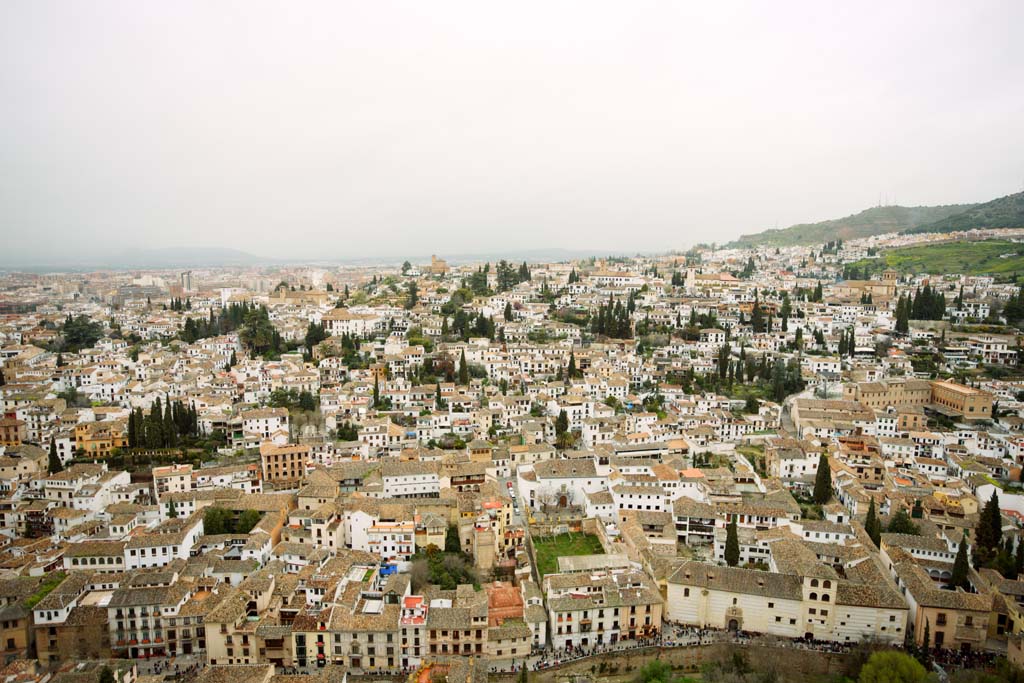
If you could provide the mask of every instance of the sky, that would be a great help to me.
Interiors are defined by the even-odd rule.
[[[0,264],[116,258],[127,249],[229,247],[265,257],[339,259],[560,248],[634,252],[679,249],[775,227],[845,216],[877,204],[929,205],[984,201],[1024,189],[1024,10],[1022,2],[671,2],[667,1],[371,2],[135,2],[8,0],[0,4]]]

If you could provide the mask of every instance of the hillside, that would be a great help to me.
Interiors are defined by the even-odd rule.
[[[962,241],[958,240],[885,250],[884,255],[878,258],[864,259],[850,264],[850,268],[866,275],[880,272],[891,267],[902,274],[928,274],[961,273],[968,275],[990,275],[1008,278],[1017,273],[1024,273],[1024,244],[1006,240]]]
[[[952,232],[968,230],[976,228],[1017,228],[1024,227],[1024,192],[1019,192],[971,207],[963,211],[926,223],[910,227],[903,231],[906,233]]]
[[[783,229],[768,230],[754,234],[742,236],[732,244],[738,247],[812,245],[838,239],[847,240],[887,233],[905,231],[926,224],[930,224],[964,212],[975,205],[950,205],[946,206],[920,207],[887,206],[871,208],[847,217],[808,224],[799,224]]]

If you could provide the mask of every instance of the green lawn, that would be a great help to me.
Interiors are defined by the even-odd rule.
[[[975,242],[960,241],[921,245],[888,250],[880,257],[857,261],[853,265],[862,269],[867,266],[873,274],[889,268],[905,274],[922,273],[940,274],[951,273],[961,273],[969,275],[998,275],[1009,276],[1015,273],[1024,273],[1024,245],[1006,240],[986,240]]]
[[[578,533],[568,533],[534,539],[534,546],[539,574],[542,580],[544,575],[558,573],[558,558],[565,556],[604,554],[604,550],[598,538],[593,535]]]

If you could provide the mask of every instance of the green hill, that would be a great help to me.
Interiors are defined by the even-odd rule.
[[[966,211],[975,205],[950,205],[946,206],[920,207],[887,206],[871,208],[847,217],[809,224],[799,224],[783,229],[768,230],[754,234],[742,236],[731,245],[737,247],[812,245],[839,239],[848,240],[881,234],[907,231],[922,225],[931,224]]]
[[[909,227],[903,231],[906,233],[953,232],[981,228],[1017,228],[1024,227],[1024,192],[1020,192],[967,208],[960,212],[930,222]]]
[[[1019,273],[1024,275],[1024,244],[1005,240],[964,241],[958,240],[938,243],[924,244],[885,250],[883,255],[877,258],[865,259],[849,264],[848,271],[853,271],[860,278],[891,268],[903,274],[930,274],[961,273],[967,275],[992,275],[1005,280]]]

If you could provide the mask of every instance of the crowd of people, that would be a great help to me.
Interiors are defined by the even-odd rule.
[[[667,622],[663,626],[663,632],[653,638],[619,641],[613,644],[600,644],[570,647],[563,650],[556,650],[550,647],[535,647],[529,658],[504,666],[492,666],[491,673],[512,673],[520,671],[524,667],[534,671],[567,664],[590,657],[615,652],[636,650],[655,647],[666,648],[691,647],[723,642],[729,642],[741,645],[761,644],[765,645],[840,654],[852,651],[860,643],[845,643],[805,637],[790,639],[739,630],[701,628]],[[972,668],[990,666],[995,658],[994,654],[981,652],[966,652],[936,649],[932,657],[933,661],[944,668]]]

